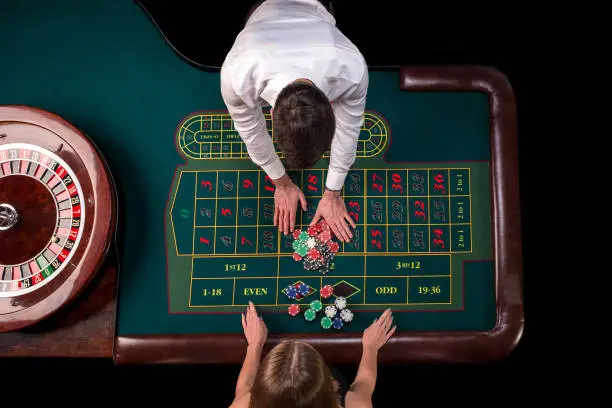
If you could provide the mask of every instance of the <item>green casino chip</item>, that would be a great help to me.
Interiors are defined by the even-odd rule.
[[[316,313],[314,310],[310,308],[311,309],[306,310],[304,314],[304,318],[308,321],[313,321],[316,317]]]
[[[297,248],[296,251],[301,257],[305,257],[307,255],[308,251],[308,246],[305,244],[300,243]]]
[[[321,326],[325,329],[329,329],[332,325],[332,320],[328,317],[326,316],[321,319]]]
[[[315,300],[311,302],[310,307],[312,309],[316,312],[319,312],[322,308],[322,302],[318,300]]]
[[[297,252],[297,251],[300,247],[301,246],[301,242],[297,240],[295,240],[294,242],[293,240],[292,246],[293,250]]]

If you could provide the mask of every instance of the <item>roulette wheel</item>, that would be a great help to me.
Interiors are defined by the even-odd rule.
[[[48,317],[71,302],[92,280],[109,252],[116,229],[116,192],[110,171],[100,152],[86,134],[58,115],[41,109],[27,106],[0,106],[0,332],[14,331],[31,325]]]

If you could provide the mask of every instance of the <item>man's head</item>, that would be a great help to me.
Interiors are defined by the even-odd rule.
[[[285,164],[286,168],[300,169],[310,167],[321,159],[324,152],[330,148],[336,126],[334,112],[330,102],[324,93],[311,82],[303,80],[298,80],[287,85],[278,95],[272,113],[273,118],[274,136],[277,145],[285,157]]]

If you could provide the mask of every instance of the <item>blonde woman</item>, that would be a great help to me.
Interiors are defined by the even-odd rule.
[[[242,323],[248,346],[244,362],[237,381],[235,398],[230,408],[343,408],[342,399],[346,408],[359,408],[372,407],[372,396],[375,387],[377,374],[377,352],[395,332],[396,326],[392,327],[393,317],[389,308],[364,331],[362,341],[363,347],[362,356],[356,377],[345,396],[339,394],[339,388],[326,363],[316,349],[307,343],[295,341],[284,341],[276,346],[261,360],[262,350],[267,338],[267,327],[251,302],[246,312],[242,317]]]

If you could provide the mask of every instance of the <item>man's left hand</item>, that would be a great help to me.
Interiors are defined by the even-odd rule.
[[[325,190],[314,217],[310,225],[311,226],[315,225],[322,217],[330,227],[333,233],[343,242],[349,242],[353,235],[346,221],[354,228],[357,227],[348,213],[343,199],[339,192],[327,190]]]

